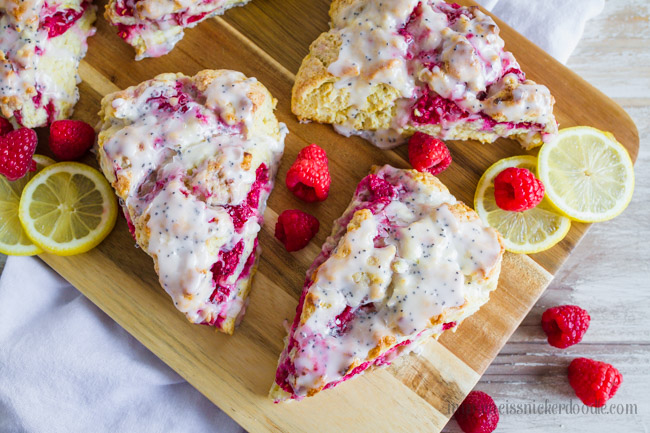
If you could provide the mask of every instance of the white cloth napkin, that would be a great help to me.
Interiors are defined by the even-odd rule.
[[[241,428],[71,286],[36,258],[10,257],[0,280],[0,433],[60,432],[166,432],[243,432]],[[477,0],[562,62],[566,61],[581,36],[586,21],[601,12],[605,0]]]
[[[604,7],[604,0],[475,0],[530,40],[561,62],[566,63],[583,33],[586,22],[600,13]]]
[[[0,433],[35,432],[66,433],[135,432],[244,432],[240,427],[87,299],[37,258],[10,257],[0,280]]]

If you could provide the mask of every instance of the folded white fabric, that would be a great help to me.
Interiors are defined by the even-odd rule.
[[[66,432],[208,432],[242,432],[241,428],[71,286],[36,258],[11,257],[7,261],[0,283],[0,432]],[[581,36],[586,21],[603,10],[604,0],[477,0],[482,4],[559,60],[565,62]]]
[[[604,7],[604,0],[575,0],[571,1],[561,0],[475,0],[554,57],[560,62],[565,63],[575,48],[583,33],[586,22],[600,13]]]
[[[180,432],[243,432],[240,427],[82,295],[37,258],[10,257],[0,280],[0,433],[31,432],[69,433],[78,432]]]

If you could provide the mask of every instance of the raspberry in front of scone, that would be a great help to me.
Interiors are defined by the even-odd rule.
[[[570,364],[568,370],[568,379],[578,398],[586,405],[592,407],[600,407],[604,406],[606,402],[614,396],[622,383],[622,375],[615,367],[607,363],[586,358],[576,358]]]
[[[542,316],[542,327],[548,338],[549,344],[555,347],[563,349],[578,343],[581,341],[589,326],[590,322],[590,317],[587,311],[577,306],[571,305],[564,305],[550,308],[545,311]]]
[[[289,190],[293,192],[297,197],[307,202],[323,201],[327,198],[331,182],[328,164],[328,159],[324,150],[315,144],[311,144],[300,151],[294,163],[287,173],[286,180],[286,184]]]
[[[4,175],[8,180],[13,181],[22,178],[29,171],[36,170],[36,164],[32,159],[36,148],[38,139],[34,130],[27,128],[20,128],[20,129],[9,132],[0,137],[0,174]]]
[[[94,143],[95,137],[95,131],[90,125],[83,121],[66,119],[54,121],[50,126],[49,146],[56,158],[60,160],[74,160],[78,159],[82,156],[91,148]]]
[[[436,175],[448,168],[452,161],[452,158],[449,150],[443,142],[427,134],[418,131],[413,134],[409,140],[408,149],[409,160],[414,169]]]
[[[496,176],[494,180],[494,194],[496,203],[501,209],[509,211],[518,212],[524,211],[535,207],[541,202],[544,196],[544,186],[541,180],[537,179],[530,170],[523,168],[510,167],[505,169]]]
[[[275,227],[275,237],[281,242],[289,252],[297,251],[305,247],[316,234],[319,229],[319,221],[313,216],[296,209],[283,211],[279,217]]]

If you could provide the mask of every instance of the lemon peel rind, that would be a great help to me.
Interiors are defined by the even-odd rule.
[[[32,245],[20,244],[9,244],[0,240],[0,253],[13,256],[34,256],[43,253],[44,251],[32,242]],[[41,169],[56,163],[54,160],[44,155],[34,154],[32,158],[37,164],[37,166],[41,166]],[[20,226],[23,234],[29,239],[25,232],[19,220]],[[14,216],[19,219],[18,213]]]

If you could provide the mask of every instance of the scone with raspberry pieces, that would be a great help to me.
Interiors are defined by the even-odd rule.
[[[490,292],[497,287],[504,247],[499,232],[483,225],[475,212],[454,198],[440,181],[431,174],[386,166],[374,170],[360,182],[349,206],[335,223],[333,230],[309,270],[295,317],[279,359],[275,380],[269,395],[276,401],[299,400],[335,386],[369,370],[389,364],[397,357],[410,352],[420,344],[448,329],[454,329],[488,301]]]
[[[0,6],[0,111],[4,117],[15,120],[19,124],[30,128],[43,126],[55,120],[69,117],[79,97],[76,85],[80,80],[77,73],[79,63],[87,51],[87,38],[94,34],[95,7],[87,0],[2,0]]]
[[[103,120],[98,138],[98,156],[102,170],[117,192],[132,234],[141,248],[153,258],[161,285],[171,297],[176,307],[193,323],[210,325],[230,334],[244,313],[258,252],[258,236],[267,199],[272,189],[278,164],[283,152],[286,127],[276,119],[273,111],[277,102],[261,83],[238,72],[226,70],[205,70],[192,77],[181,74],[162,74],[139,85],[105,96],[99,116]]]
[[[440,139],[492,142],[502,136],[518,140],[526,148],[539,146],[557,133],[558,126],[553,114],[554,99],[546,87],[527,79],[513,55],[505,49],[496,23],[476,7],[463,7],[440,0],[334,0],[330,7],[331,29],[314,41],[297,74],[292,94],[292,111],[303,121],[311,120],[331,124],[343,135],[359,135],[384,148],[396,146],[417,130]]]
[[[202,21],[224,13],[229,8],[246,4],[249,0],[206,0],[202,1],[184,0],[110,0],[106,7],[105,16],[110,23],[118,27],[118,35],[136,49],[136,60],[141,60],[148,57],[158,57],[169,53],[173,48],[183,37],[185,28],[192,28]]]

